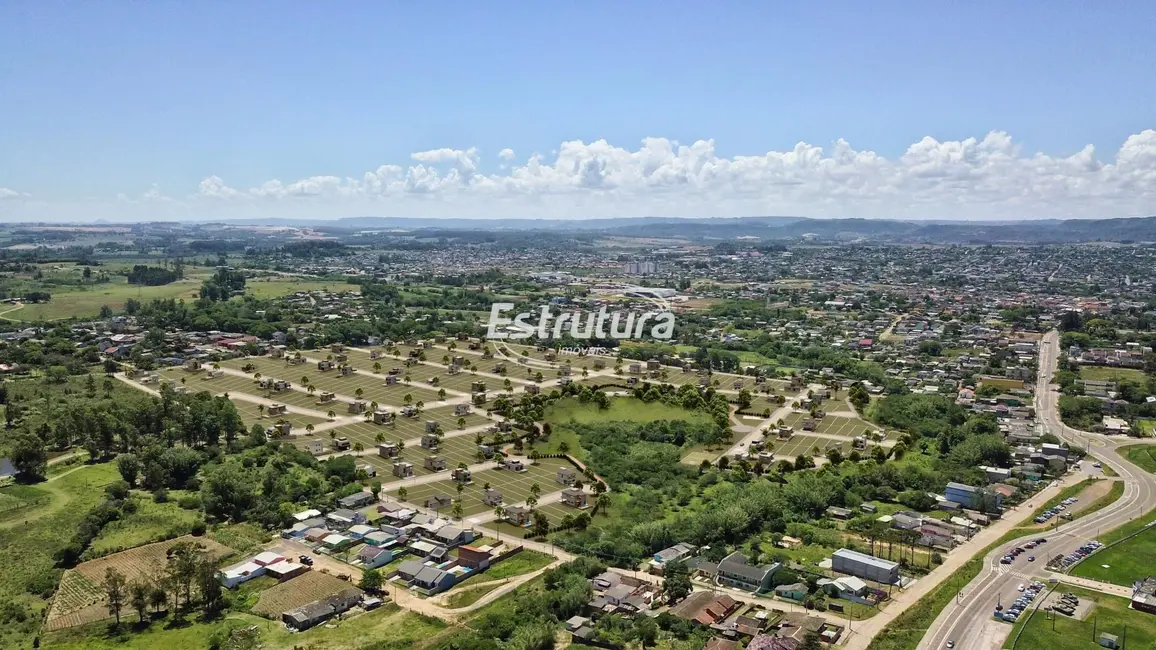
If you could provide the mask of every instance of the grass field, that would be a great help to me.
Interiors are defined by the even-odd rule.
[[[549,439],[535,444],[533,448],[541,454],[557,453],[562,442],[566,442],[571,454],[580,459],[586,457],[577,435],[568,425],[572,423],[583,424],[605,422],[644,422],[662,420],[680,420],[698,423],[708,423],[710,418],[705,414],[655,402],[649,403],[630,397],[611,398],[609,409],[603,410],[592,404],[583,404],[573,397],[560,400],[548,409],[543,419],[550,423],[553,431]]]
[[[169,537],[174,537],[187,534],[195,522],[201,520],[200,512],[181,509],[176,502],[185,492],[173,491],[169,493],[169,501],[165,503],[156,503],[149,494],[135,494],[133,498],[138,507],[135,513],[106,525],[95,539],[89,549],[89,555],[99,555],[116,550],[130,548]]]
[[[1072,571],[1072,575],[1130,587],[1134,581],[1152,574],[1153,558],[1156,558],[1156,525],[1143,530],[1138,535],[1106,549],[1102,549],[1080,563]]]
[[[778,459],[784,456],[793,457],[801,455],[815,455],[815,446],[824,454],[831,449],[838,448],[845,456],[850,452],[851,442],[804,435],[795,435],[790,440],[780,441],[774,438],[767,443],[773,445],[773,452]]]
[[[404,396],[409,394],[414,403],[421,401],[433,407],[438,402],[437,389],[431,389],[415,382],[409,385],[402,383],[386,387],[384,374],[356,373],[342,378],[336,371],[319,371],[315,364],[288,365],[280,360],[261,357],[246,357],[227,361],[222,366],[238,370],[251,363],[255,368],[254,373],[258,372],[264,377],[272,377],[289,381],[292,385],[292,391],[316,402],[318,398],[308,394],[302,387],[302,377],[307,377],[318,393],[328,391],[349,399],[356,399],[358,388],[362,391],[361,399],[371,402],[398,407],[405,405]],[[272,399],[289,403],[288,390],[273,394]],[[249,384],[245,392],[260,391],[256,384]],[[212,384],[226,378],[222,377],[208,381]],[[230,375],[230,379],[246,379]]]
[[[88,318],[97,316],[105,304],[115,311],[121,311],[129,298],[145,302],[155,299],[181,298],[192,299],[197,297],[203,277],[193,276],[167,285],[155,286],[136,286],[127,284],[127,278],[115,275],[112,282],[91,285],[87,288],[67,291],[51,291],[52,295],[50,302],[37,304],[26,304],[23,308],[7,313],[8,318],[26,321],[51,320],[70,318]]]
[[[1101,647],[1098,642],[1100,635],[1104,633],[1113,634],[1122,639],[1126,638],[1126,648],[1152,648],[1156,642],[1156,616],[1130,609],[1127,599],[1065,585],[1060,590],[1076,594],[1082,601],[1090,600],[1095,604],[1083,621],[1059,615],[1052,621],[1045,612],[1039,611],[1016,626],[1016,632],[1022,628],[1022,632],[1015,646],[1015,650],[1095,650]]]
[[[1130,461],[1150,473],[1156,473],[1156,445],[1132,445],[1128,446],[1120,447],[1117,451],[1125,456]]]
[[[454,587],[454,593],[462,588],[467,588],[474,584],[495,580],[503,580],[527,574],[547,566],[554,561],[553,557],[547,554],[529,550],[523,551],[494,565],[485,571],[471,576]],[[465,605],[455,605],[459,607]]]
[[[246,281],[245,293],[261,299],[276,298],[298,292],[315,292],[326,291],[330,293],[340,293],[360,290],[360,286],[341,282],[315,281],[297,277],[275,276],[273,277],[253,278]]]
[[[980,382],[980,387],[987,385],[990,386],[994,386],[1002,391],[1006,391],[1022,389],[1024,386],[1023,380],[1017,380],[1001,378],[985,378]]]
[[[863,435],[877,429],[865,421],[855,418],[828,415],[818,420],[813,433],[841,436],[850,440],[859,435]],[[803,413],[791,413],[784,420],[787,425],[795,428],[797,432],[806,435],[802,428],[803,420],[808,419],[810,415]]]
[[[448,596],[446,600],[446,605],[450,608],[460,608],[467,607],[473,604],[489,593],[505,584],[505,581],[494,581],[487,583],[480,583],[476,586],[465,586],[460,590],[455,588]],[[461,584],[465,585],[465,581]]]
[[[1128,380],[1137,382],[1142,384],[1145,380],[1144,372],[1138,369],[1097,366],[1080,366],[1079,375],[1081,379],[1096,381],[1115,381]]]

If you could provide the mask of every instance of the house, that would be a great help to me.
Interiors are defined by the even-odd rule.
[[[355,524],[362,524],[366,522],[365,514],[346,508],[338,508],[327,514],[325,518],[328,525],[333,528],[343,530]]]
[[[387,409],[379,408],[372,413],[373,423],[378,424],[388,424],[392,423],[391,413]]]
[[[896,584],[899,579],[899,565],[900,564],[844,548],[836,551],[832,554],[832,568],[835,572],[842,573],[886,584]]]
[[[484,444],[478,444],[477,449],[478,453],[483,457],[489,459],[494,455],[495,451],[494,447],[492,445]]]
[[[670,614],[684,620],[697,622],[705,626],[718,625],[739,608],[740,603],[726,594],[716,594],[710,591],[698,591],[693,593],[681,602],[671,608]]]
[[[468,545],[463,545],[458,547],[458,564],[477,570],[483,570],[489,567],[492,561],[492,553],[488,550],[484,550]]]
[[[833,519],[844,520],[850,519],[853,513],[850,509],[835,506],[831,506],[826,509],[826,514]]]
[[[356,559],[364,568],[378,568],[392,561],[394,556],[393,550],[374,545],[366,544],[357,553]]]
[[[319,400],[321,404],[327,404],[335,401],[335,393],[326,391],[320,392]]]
[[[566,485],[571,486],[578,482],[578,474],[573,468],[567,467],[559,467],[556,474],[556,482]]]
[[[454,410],[454,416],[463,416],[471,414],[471,405],[463,403],[455,405]]]
[[[808,593],[807,583],[802,582],[796,582],[796,583],[780,585],[774,588],[774,592],[777,597],[790,600],[803,601]]]
[[[319,517],[322,515],[321,511],[314,509],[307,509],[293,514],[294,521],[302,522]]]
[[[451,480],[459,483],[468,484],[471,482],[471,471],[466,468],[458,467],[451,471]]]
[[[564,504],[581,509],[588,507],[587,496],[580,488],[569,487],[562,491],[561,500]]]
[[[749,564],[747,558],[740,551],[735,551],[724,558],[718,565],[716,581],[721,584],[752,592],[760,592],[770,589],[773,576],[781,566],[777,563],[767,566],[754,566]]]
[[[293,629],[299,631],[306,630],[350,609],[360,603],[362,591],[354,588],[347,588],[336,594],[282,614],[282,620],[284,624]]]
[[[429,434],[434,434],[440,429],[440,425],[438,421],[434,420],[426,420],[425,423],[425,432]]]
[[[482,500],[485,505],[490,506],[498,506],[502,504],[503,500],[503,496],[501,492],[492,488],[489,488],[484,491]]]
[[[452,506],[452,498],[446,495],[440,494],[436,494],[427,498],[425,502],[425,507],[428,509],[439,510],[444,508],[448,508]]]
[[[452,587],[456,582],[454,574],[434,567],[426,566],[414,577],[409,586],[416,588],[420,592],[428,596],[440,593]]]
[[[390,442],[380,443],[377,446],[379,456],[387,458],[397,458],[400,454],[400,448],[396,443]]]
[[[693,556],[697,549],[695,545],[684,543],[678,543],[673,546],[659,551],[653,555],[651,562],[651,572],[661,575],[664,566],[668,563],[674,561],[682,561]]]
[[[270,403],[266,410],[266,415],[271,417],[274,416],[283,415],[287,413],[287,409],[286,405],[277,403]]]
[[[220,570],[217,574],[217,577],[221,584],[226,588],[232,589],[249,580],[265,575],[265,566],[252,560]]]
[[[350,526],[346,533],[355,540],[363,541],[366,535],[377,531],[377,529],[372,526],[365,524],[357,524]]]
[[[421,447],[428,450],[438,450],[439,440],[438,436],[431,433],[427,433],[421,437],[420,442]]]
[[[413,580],[420,571],[425,568],[425,564],[419,560],[408,560],[399,564],[397,571],[397,576],[408,583]]]
[[[352,538],[345,535],[335,533],[327,536],[321,540],[322,545],[327,549],[334,551],[341,551],[353,545],[354,541]]]
[[[513,458],[507,458],[502,460],[499,466],[502,469],[518,472],[525,471],[525,465],[522,460]]]
[[[426,456],[423,461],[423,467],[431,471],[442,471],[446,469],[446,457],[434,455],[436,456]]]
[[[747,643],[746,650],[796,650],[801,644],[800,640],[792,637],[776,636],[765,634],[757,634]]]
[[[265,566],[265,575],[276,579],[282,581],[290,579],[308,571],[310,567],[300,563],[283,559]]]
[[[325,449],[323,441],[319,439],[311,439],[306,444],[306,451],[312,455],[319,455],[324,453]]]
[[[469,543],[475,538],[474,532],[470,529],[464,529],[457,526],[449,525],[441,528],[434,536],[438,543],[450,548]]]
[[[370,505],[376,501],[371,492],[361,491],[337,500],[337,503],[343,508],[352,509]]]
[[[367,402],[363,400],[355,400],[349,404],[347,411],[351,414],[360,414],[364,413],[367,409]]]
[[[392,465],[392,476],[399,478],[408,478],[414,476],[414,471],[413,466],[411,463],[404,461],[395,461]]]
[[[504,517],[506,521],[516,526],[522,526],[530,524],[532,520],[532,516],[530,510],[523,506],[509,506],[504,509]]]
[[[862,580],[853,576],[845,576],[833,579],[823,578],[818,581],[819,588],[829,595],[857,602],[867,603],[864,597],[868,591],[868,585]]]

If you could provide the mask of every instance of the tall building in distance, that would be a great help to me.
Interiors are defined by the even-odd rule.
[[[624,271],[626,275],[655,275],[659,273],[659,264],[655,261],[631,261],[624,264]]]

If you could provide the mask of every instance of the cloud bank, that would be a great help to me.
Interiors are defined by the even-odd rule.
[[[407,165],[384,164],[357,177],[322,175],[287,181],[272,179],[252,187],[235,187],[216,175],[207,176],[189,193],[163,192],[155,186],[137,197],[110,193],[110,200],[73,204],[22,194],[15,188],[0,188],[0,218],[5,220],[190,219],[274,217],[331,218],[346,216],[510,217],[577,218],[628,216],[702,216],[791,215],[795,216],[964,219],[1083,218],[1156,215],[1156,129],[1129,136],[1113,156],[1100,157],[1091,145],[1068,157],[1024,152],[1008,133],[994,131],[981,138],[941,142],[927,136],[891,159],[840,140],[825,148],[801,142],[792,149],[756,155],[719,156],[713,139],[684,144],[664,138],[645,138],[634,150],[605,142],[564,141],[550,157],[534,153],[522,164],[514,164],[514,150],[504,148],[495,155],[501,163],[495,171],[484,171],[480,151],[445,148],[413,153]]]

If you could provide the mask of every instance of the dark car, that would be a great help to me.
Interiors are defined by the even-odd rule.
[[[299,558],[300,563],[310,567],[314,564],[314,560],[310,556],[306,555],[300,555]]]

